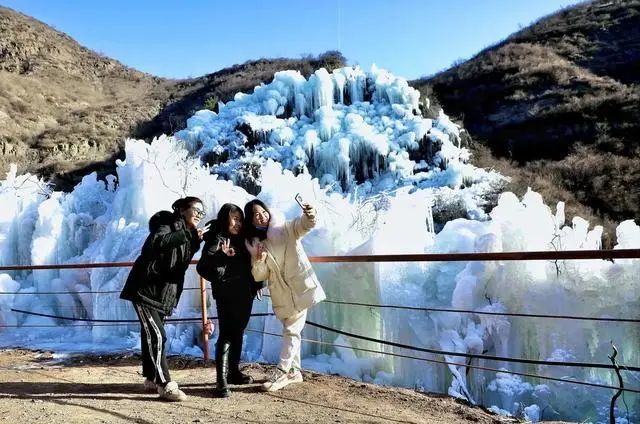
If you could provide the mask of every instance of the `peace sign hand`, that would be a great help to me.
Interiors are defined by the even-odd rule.
[[[210,229],[210,224],[200,229],[197,229],[197,235],[199,240],[203,240],[204,236]]]
[[[259,242],[257,246],[256,256],[256,260],[259,262],[265,262],[267,257],[267,251],[263,244]]]
[[[230,238],[225,238],[221,245],[221,250],[228,256],[235,256],[235,252],[234,248],[230,245]]]

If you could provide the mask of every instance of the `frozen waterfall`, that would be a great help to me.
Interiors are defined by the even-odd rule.
[[[319,226],[303,241],[309,255],[530,251],[599,249],[601,229],[575,216],[566,222],[562,203],[553,210],[532,190],[521,198],[505,192],[490,211],[485,200],[501,188],[505,177],[472,166],[458,127],[442,113],[431,120],[420,115],[420,95],[403,80],[378,69],[343,68],[330,73],[321,69],[308,79],[293,71],[278,72],[271,83],[257,87],[252,94],[239,94],[217,113],[198,111],[175,138],[163,136],[150,144],[128,139],[125,147],[126,159],[117,163],[117,174],[102,181],[90,174],[70,193],[58,193],[34,175],[19,175],[15,167],[0,183],[0,265],[26,265],[133,261],[147,234],[147,219],[157,210],[169,208],[174,199],[189,194],[204,199],[208,221],[225,201],[242,205],[253,197],[245,188],[258,192],[261,199],[290,218],[300,213],[293,197],[299,192],[319,209]],[[479,311],[637,318],[640,307],[640,259],[606,260],[367,263],[315,264],[329,300],[422,308],[452,308]],[[640,365],[640,328],[637,324],[516,317],[397,309],[324,302],[311,311],[309,320],[343,331],[414,346],[456,352],[563,361],[606,362],[612,340],[619,349],[619,363]],[[308,326],[303,336],[328,344],[304,344],[304,367],[372,382],[398,385],[471,398],[474,402],[513,414],[539,411],[543,419],[602,420],[607,416],[610,390],[444,365],[383,354],[388,353],[440,360],[444,358],[350,338]],[[0,272],[0,321],[0,345],[87,352],[138,349],[138,323],[116,325],[76,323],[10,311],[16,309],[57,316],[104,320],[136,320],[132,307],[117,298],[129,268],[63,269]],[[615,374],[607,370],[498,363],[475,359],[472,364],[616,386]],[[202,356],[199,323],[168,324],[170,352]],[[274,361],[278,356],[279,338],[246,332],[244,360]],[[619,224],[616,248],[640,248],[640,227],[631,220]],[[173,318],[200,317],[199,292],[186,290]],[[280,333],[279,321],[271,317],[252,319],[249,329]],[[637,420],[640,397],[626,393],[625,400]],[[430,222],[431,204],[438,212],[439,230],[436,235]],[[188,289],[199,285],[194,268],[185,279]],[[638,387],[639,373],[625,373],[629,387]],[[254,312],[269,312],[268,301],[254,302]],[[467,358],[451,356],[444,359],[463,363]]]

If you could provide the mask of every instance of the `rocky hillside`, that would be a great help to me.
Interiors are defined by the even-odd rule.
[[[96,170],[101,173],[113,172],[113,158],[120,156],[125,137],[149,138],[183,128],[186,118],[211,98],[227,101],[238,91],[246,91],[263,82],[270,80],[275,72],[285,69],[297,69],[308,75],[321,66],[336,67],[345,61],[339,53],[328,52],[318,57],[298,60],[282,59],[253,61],[198,78],[186,80],[168,80],[145,74],[83,47],[66,35],[34,19],[4,7],[0,7],[0,175],[6,173],[10,163],[17,163],[21,172],[34,172],[52,179],[58,189],[70,189],[86,173]]]
[[[528,186],[542,193],[548,202],[567,200],[568,217],[576,213],[612,228],[613,222],[631,218],[640,219],[640,83],[640,0],[604,0],[585,3],[562,10],[537,22],[480,53],[471,59],[435,76],[415,81],[411,84],[434,98],[448,113],[460,119],[475,141],[476,159],[480,166],[493,167],[514,178],[510,188],[521,195]]]
[[[640,219],[640,108],[640,0],[601,0],[573,6],[543,19],[445,72],[411,83],[432,98],[431,114],[441,105],[451,115],[458,118],[471,135],[476,165],[494,168],[513,178],[509,189],[521,195],[529,186],[541,193],[549,203],[566,200],[568,217],[578,214],[596,223],[604,223],[611,238],[615,222],[630,218]],[[258,60],[190,80],[168,80],[145,74],[84,48],[69,37],[36,20],[0,6],[0,173],[5,173],[10,162],[18,163],[21,172],[30,171],[52,178],[58,189],[70,189],[87,171],[113,172],[113,159],[119,156],[125,137],[149,138],[183,128],[186,118],[213,99],[227,101],[238,91],[250,91],[255,85],[270,80],[274,72],[284,69],[297,69],[307,75],[320,66],[332,68],[345,64],[343,56],[333,51],[314,58]]]
[[[96,163],[116,155],[123,137],[135,129],[138,122],[150,119],[157,114],[166,98],[165,81],[137,71],[82,47],[69,37],[35,20],[6,8],[0,8],[0,154],[0,173],[6,172],[9,162],[16,162],[21,172],[28,171],[59,177],[59,183],[68,174],[78,169],[94,167]]]

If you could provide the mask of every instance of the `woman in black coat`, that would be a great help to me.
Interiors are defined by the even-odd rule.
[[[205,215],[202,201],[196,197],[186,197],[177,200],[172,206],[173,212],[161,211],[153,215],[149,222],[149,234],[130,272],[120,296],[121,298],[132,302],[141,324],[141,348],[145,388],[156,390],[162,398],[173,401],[185,400],[186,396],[170,378],[165,350],[166,336],[164,321],[177,305],[183,290],[185,273],[208,228],[197,229],[197,225]]]
[[[236,205],[227,202],[221,208],[215,220],[208,223],[212,231],[207,234],[201,258],[198,263],[197,270],[203,277],[211,282],[213,296],[216,301],[219,333],[216,345],[216,394],[220,397],[230,397],[229,384],[249,384],[253,381],[251,377],[241,372],[239,367],[244,331],[249,321],[254,297],[262,287],[262,283],[256,283],[252,277],[250,257],[241,234],[244,217],[242,210]]]

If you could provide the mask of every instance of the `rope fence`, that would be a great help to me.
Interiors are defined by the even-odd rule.
[[[431,307],[419,307],[399,305],[376,304],[351,301],[341,301],[326,299],[323,302],[331,304],[387,309],[391,309],[428,312],[436,312],[459,313],[483,315],[496,316],[504,316],[533,318],[578,320],[604,322],[617,322],[640,323],[640,319],[628,318],[601,317],[541,314],[517,313],[458,309]],[[75,292],[67,291],[45,292],[0,292],[0,295],[46,295],[69,294],[77,295],[82,294],[119,294],[121,290],[110,290],[108,291],[87,291]],[[58,309],[77,310],[84,310],[84,308],[79,306],[71,307],[58,307]],[[189,291],[200,290],[200,288],[194,287],[183,289],[183,291]],[[270,295],[264,295],[266,298]]]
[[[506,362],[556,366],[603,368],[614,369],[614,365],[570,362],[524,360],[519,358],[502,358],[483,355],[471,355],[458,352],[452,352],[421,348],[358,335],[339,330],[310,321],[306,322],[311,326],[353,338],[425,353],[440,354],[444,356],[477,358],[477,359],[500,360]],[[609,385],[566,379],[535,374],[481,366],[447,361],[376,350],[336,344],[313,339],[303,338],[302,340],[309,343],[330,346],[334,348],[344,348],[378,354],[452,366],[457,366],[485,371],[498,372],[565,383],[616,390],[620,390],[619,387]],[[94,326],[85,323],[109,323],[113,325],[126,325],[138,323],[138,320],[116,320],[82,319],[40,313],[15,309],[11,311],[25,314],[64,320],[83,322],[85,327]],[[168,319],[167,322],[174,323],[199,322],[201,317]],[[278,337],[282,337],[281,334],[249,329],[244,331]],[[251,317],[260,317],[273,316],[273,313],[254,313]],[[633,393],[640,393],[640,389],[628,388],[623,388],[622,391]],[[640,371],[638,367],[625,367],[627,371],[635,372]],[[216,320],[218,316],[209,316],[209,320]]]
[[[467,368],[496,372],[501,372],[509,374],[543,379],[552,381],[575,384],[608,389],[617,390],[620,388],[615,386],[586,382],[575,380],[570,380],[535,374],[507,370],[503,368],[499,369],[472,365],[464,363],[449,362],[449,361],[414,356],[390,352],[369,349],[331,343],[312,339],[302,338],[302,341],[315,344],[331,346],[332,347],[343,348],[372,353],[421,361],[454,366],[459,366]],[[248,329],[244,331],[279,337],[283,336],[280,334]],[[623,390],[632,393],[640,393],[640,389],[634,389],[626,388]]]
[[[485,355],[425,348],[383,340],[343,331],[307,320],[306,323],[311,326],[343,335],[356,339],[377,343],[389,346],[421,352],[447,356],[464,357],[472,359],[483,359],[487,360],[536,365],[557,366],[585,368],[610,369],[615,369],[614,365],[603,363],[569,362],[555,361],[547,361],[507,357]],[[140,322],[137,319],[133,320],[119,320],[89,319],[60,316],[16,309],[11,309],[11,311],[24,314],[70,321],[74,321],[92,323],[103,323],[132,324]],[[167,319],[166,322],[172,322],[176,323],[185,322],[196,322],[202,319],[195,317],[193,318],[181,318]],[[623,366],[627,371],[634,372],[640,372],[640,367],[632,366]],[[275,315],[272,313],[259,313],[255,314],[251,314],[251,317],[262,317]],[[211,320],[217,319],[217,317],[206,317]]]
[[[445,360],[441,360],[334,344],[318,340],[302,339],[306,342],[367,352],[454,366],[504,373],[561,382],[615,390],[619,392],[640,393],[640,389],[607,385],[493,368],[470,365],[473,359],[544,366],[616,370],[620,379],[620,370],[635,373],[640,372],[640,367],[616,364],[612,359],[613,364],[599,363],[549,361],[449,351],[419,347],[365,336],[337,329],[307,320],[308,325],[327,331],[353,338],[396,348],[431,354],[445,356]],[[415,262],[504,261],[543,260],[551,261],[566,260],[599,260],[640,259],[640,249],[619,249],[617,250],[590,250],[511,252],[457,253],[382,255],[328,256],[316,256],[308,258],[314,263],[368,263]],[[415,311],[455,313],[533,318],[636,323],[640,323],[640,318],[599,317],[481,311],[460,309],[377,304],[326,299],[325,302],[334,304],[375,308],[386,308]],[[43,265],[0,265],[0,271],[17,271],[63,269],[108,268],[132,267],[134,262],[67,264]],[[80,323],[72,327],[85,326],[117,326],[135,324],[139,320],[114,320],[79,318],[40,313],[18,309],[11,309],[12,312]],[[206,287],[202,278],[199,288],[187,288],[183,290],[200,290],[203,312],[201,317],[185,318],[170,318],[165,321],[171,323],[187,323],[203,322],[204,358],[208,360],[208,335],[204,330],[207,319],[214,320],[218,317],[206,317]],[[0,295],[28,295],[89,294],[117,294],[120,290],[74,292],[60,291],[38,292],[0,292]],[[0,328],[34,328],[59,327],[59,325],[43,325],[27,324],[25,325],[0,325]],[[458,363],[447,361],[447,357],[469,358],[469,363]],[[248,329],[246,331],[275,336],[281,335]],[[274,313],[259,313],[250,315],[254,317],[265,317]],[[82,310],[82,308],[69,307],[65,310]]]

